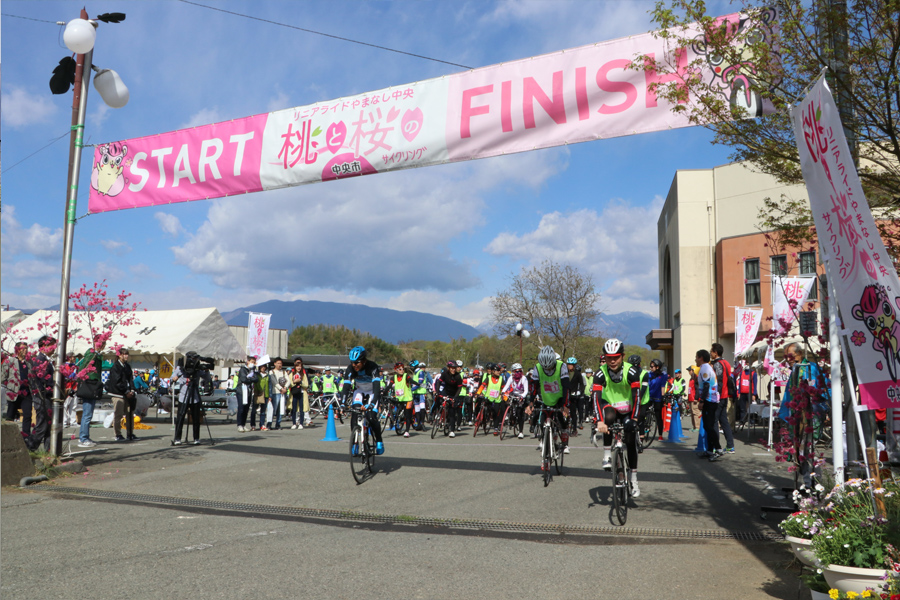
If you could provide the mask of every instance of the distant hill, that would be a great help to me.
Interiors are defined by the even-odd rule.
[[[601,314],[598,325],[601,334],[605,336],[618,336],[625,344],[646,346],[646,335],[653,329],[659,328],[658,318],[652,317],[644,313],[631,311],[614,314]],[[492,321],[484,321],[477,326],[478,331],[487,335],[493,335],[495,332]]]
[[[422,340],[428,341],[437,340],[447,342],[461,337],[471,339],[481,334],[477,329],[466,324],[449,318],[415,311],[400,311],[355,304],[299,300],[290,302],[271,300],[221,314],[229,325],[247,326],[249,312],[267,313],[272,315],[269,327],[291,330],[291,318],[294,317],[294,326],[321,324],[338,325],[368,333],[395,345],[401,341]]]

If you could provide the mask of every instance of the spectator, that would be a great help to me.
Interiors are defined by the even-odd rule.
[[[650,401],[652,404],[652,409],[655,413],[658,439],[662,442],[664,429],[663,414],[663,403],[662,401],[663,389],[668,380],[666,374],[662,368],[662,362],[658,359],[653,359],[650,363],[649,368],[648,389]],[[653,432],[648,432],[648,435],[653,435]]]
[[[102,370],[102,357],[101,353],[106,342],[100,341],[94,350],[89,350],[81,360],[77,363],[78,375],[80,382],[76,391],[76,396],[82,401],[82,415],[80,424],[79,447],[88,448],[96,446],[95,442],[90,439],[90,426],[97,401],[102,397],[103,387],[101,376]]]
[[[291,410],[292,429],[303,429],[304,423],[308,426],[312,423],[306,420],[309,405],[308,392],[310,385],[309,379],[305,369],[304,370],[302,359],[298,357],[294,363],[294,367],[290,374],[291,381],[290,390],[292,403]],[[300,413],[299,422],[297,418],[298,411]]]
[[[712,462],[718,460],[723,453],[721,448],[717,422],[719,415],[718,408],[720,404],[717,379],[714,371],[710,364],[710,352],[704,349],[697,351],[695,358],[696,364],[699,368],[697,379],[697,394],[698,400],[701,404],[702,418],[702,425],[707,437],[707,449],[700,456],[707,458]]]
[[[736,409],[736,421],[742,421],[745,417],[749,408],[750,402],[759,402],[758,389],[758,380],[756,371],[751,369],[749,362],[744,362],[736,377],[735,386],[737,390],[738,398]]]
[[[267,427],[274,430],[280,430],[282,417],[285,413],[285,409],[286,393],[289,388],[288,381],[289,374],[283,370],[283,362],[281,358],[276,358],[273,362],[273,368],[269,374],[269,395],[270,401],[268,405],[269,409],[267,423]]]
[[[136,392],[134,388],[134,376],[132,368],[129,362],[129,351],[125,348],[120,348],[117,354],[117,359],[110,370],[106,385],[106,389],[113,400],[115,441],[134,441],[138,439],[134,434],[134,413],[136,406]],[[124,417],[127,437],[123,437],[121,427],[123,415]]]
[[[249,356],[245,365],[241,367],[237,375],[239,383],[236,389],[236,397],[238,406],[237,413],[237,427],[239,432],[244,432],[254,430],[254,422],[251,416],[251,427],[247,428],[247,417],[251,410],[251,404],[254,407],[253,416],[255,416],[255,388],[259,379],[259,375],[256,370],[256,357]]]
[[[6,418],[10,421],[17,420],[22,401],[21,387],[28,387],[21,385],[21,364],[27,351],[27,344],[20,342],[15,344],[13,356],[4,353],[0,375],[0,381],[7,406]],[[31,410],[29,405],[28,420],[30,425]]]
[[[726,439],[726,446],[725,451],[732,454],[735,452],[733,435],[728,413],[728,401],[731,395],[729,391],[733,388],[732,379],[732,366],[723,358],[724,349],[720,343],[713,343],[710,351],[711,365],[716,376],[719,399],[716,418]]]
[[[193,433],[193,445],[200,445],[200,435],[202,404],[199,394],[199,386],[191,386],[191,379],[185,375],[183,371],[185,359],[183,357],[178,359],[178,363],[171,378],[172,388],[179,390],[179,400],[180,404],[175,426],[175,433],[173,445],[183,445],[182,436],[184,421],[186,414],[190,409]],[[201,376],[196,373],[196,377]]]
[[[689,404],[691,421],[691,432],[697,431],[697,422],[699,418],[702,426],[702,417],[698,400],[697,389],[697,378],[699,369],[695,364],[685,368],[690,374],[690,380],[688,383],[688,389],[687,400]]]
[[[256,425],[255,420],[258,411],[259,414],[259,426],[261,431],[266,431],[270,430],[266,426],[266,409],[269,398],[269,389],[268,364],[262,364],[258,366],[258,378],[254,387],[255,397],[255,402],[251,408],[250,422],[251,426],[249,430],[253,431]]]
[[[68,354],[66,363],[63,368],[63,372],[65,381],[65,399],[63,407],[63,428],[78,425],[76,391],[78,386],[77,371],[78,371],[74,354]]]
[[[26,446],[31,450],[37,450],[42,444],[45,450],[49,451],[50,441],[50,419],[52,412],[52,408],[54,369],[50,354],[55,350],[56,340],[50,336],[44,334],[38,341],[39,352],[31,362],[28,381],[32,396],[35,412],[34,417],[35,421],[30,435],[26,440]]]

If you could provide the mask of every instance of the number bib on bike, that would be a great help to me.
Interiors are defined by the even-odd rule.
[[[399,379],[395,374],[393,382],[394,395],[398,401],[407,402],[413,401],[410,387],[406,385],[405,376],[400,375]]]
[[[501,400],[501,392],[503,383],[502,378],[497,378],[496,383],[492,377],[488,381],[487,390],[486,388],[487,395],[491,402],[499,403]]]

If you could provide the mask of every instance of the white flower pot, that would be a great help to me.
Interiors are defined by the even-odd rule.
[[[820,592],[812,590],[809,590],[811,595],[811,600],[831,600],[830,595],[825,592]]]
[[[853,591],[860,594],[868,588],[879,590],[884,583],[884,579],[887,575],[887,570],[862,568],[831,564],[823,568],[823,573],[827,582],[831,587],[843,592]]]
[[[789,536],[785,536],[785,538],[791,545],[792,550],[796,557],[804,564],[814,568],[818,568],[818,564],[811,546],[812,542],[810,539],[806,539]]]

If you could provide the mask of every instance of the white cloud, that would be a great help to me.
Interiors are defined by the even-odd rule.
[[[4,125],[14,128],[19,128],[35,124],[48,122],[57,109],[47,93],[41,94],[32,94],[23,88],[15,86],[4,86],[2,94],[2,114]]]
[[[227,120],[222,115],[218,107],[213,107],[209,108],[204,108],[191,116],[185,123],[178,127],[178,129],[182,129],[205,125],[221,122]]]
[[[61,255],[63,231],[60,227],[54,230],[36,223],[26,229],[22,227],[15,215],[15,206],[6,204],[3,211],[2,228],[3,252],[14,255],[23,254],[31,254],[37,257],[46,257],[57,256]]]
[[[173,237],[176,237],[185,231],[179,219],[174,215],[162,212],[156,212],[154,216],[163,232]]]
[[[177,261],[195,273],[209,275],[217,285],[232,289],[249,288],[270,291],[299,292],[310,289],[336,289],[358,293],[372,290],[396,292],[414,289],[449,291],[470,288],[478,282],[470,267],[450,255],[449,242],[481,225],[482,195],[501,185],[538,186],[567,165],[565,150],[524,154],[471,163],[447,165],[439,169],[412,170],[255,194],[252,201],[228,199],[213,201],[207,220],[183,245],[172,248]]]
[[[639,310],[653,314],[658,298],[658,279],[656,224],[664,199],[658,195],[646,206],[635,206],[623,200],[611,200],[600,212],[590,209],[583,209],[566,214],[555,212],[544,215],[535,230],[520,235],[508,232],[501,233],[489,243],[485,250],[491,254],[536,264],[546,259],[576,267],[592,275],[595,284],[602,294],[602,307],[612,313],[620,311],[606,305],[615,303],[622,310]],[[628,301],[641,301],[640,308],[627,308]]]
[[[116,240],[100,240],[100,244],[110,253],[117,256],[123,256],[131,252],[132,250],[131,246],[124,242]]]

